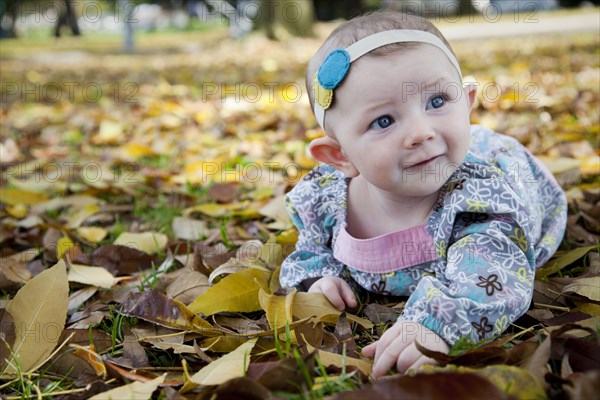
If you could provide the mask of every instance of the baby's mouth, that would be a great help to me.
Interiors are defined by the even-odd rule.
[[[408,166],[408,168],[415,168],[419,167],[424,166],[434,161],[440,157],[440,155],[435,155],[437,156],[432,157],[416,163]]]

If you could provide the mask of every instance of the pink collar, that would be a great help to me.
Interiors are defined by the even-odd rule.
[[[340,230],[333,247],[333,253],[335,258],[349,267],[363,272],[377,274],[388,273],[438,259],[433,239],[424,225],[417,226],[367,239],[358,239],[353,237],[348,233],[345,224]]]

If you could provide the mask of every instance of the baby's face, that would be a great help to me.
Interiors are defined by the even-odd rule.
[[[340,144],[345,154],[364,179],[381,190],[400,196],[426,196],[438,191],[463,160],[468,150],[470,139],[470,101],[457,72],[441,50],[431,45],[422,44],[415,48],[399,50],[387,56],[365,56],[352,63],[343,84],[335,90],[336,105],[327,111],[325,121],[328,131],[332,132]]]

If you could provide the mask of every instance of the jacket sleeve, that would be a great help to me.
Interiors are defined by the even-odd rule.
[[[451,345],[464,337],[474,344],[501,334],[505,329],[528,309],[532,298],[535,267],[535,255],[529,234],[532,223],[524,203],[505,180],[502,171],[497,170],[483,179],[472,179],[451,193],[445,207],[446,214],[441,223],[452,230],[447,245],[439,244],[437,251],[446,264],[435,276],[424,277],[408,300],[401,319],[417,322],[438,334]]]
[[[345,187],[339,180],[343,177],[329,171],[327,166],[320,166],[315,169],[306,177],[298,183],[286,197],[286,207],[293,222],[299,231],[299,235],[294,251],[288,255],[282,264],[280,274],[280,282],[283,287],[296,287],[306,280],[326,276],[342,276],[345,265],[334,258],[332,249],[333,229],[337,222],[337,216],[340,210],[342,198],[340,191]]]

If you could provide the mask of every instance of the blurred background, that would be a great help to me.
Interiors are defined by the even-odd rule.
[[[414,14],[432,17],[445,17],[475,13],[486,15],[500,12],[509,14],[591,6],[598,5],[600,0],[227,0],[158,0],[152,1],[124,0],[4,0],[0,4],[0,37],[4,38],[45,36],[50,34],[59,38],[65,30],[74,35],[98,33],[107,34],[123,32],[122,24],[131,23],[136,30],[145,31],[186,30],[201,30],[224,24],[230,26],[232,36],[241,36],[256,28],[264,27],[274,15],[292,34],[309,35],[311,22],[351,18],[375,9],[395,9]],[[277,8],[283,10],[289,18],[276,12]]]
[[[304,80],[305,66],[327,35],[344,20],[375,9],[396,10],[427,17],[447,36],[459,58],[465,78],[478,84],[478,96],[471,120],[517,138],[547,163],[565,186],[597,182],[600,175],[599,151],[600,23],[599,0],[181,0],[157,1],[107,0],[0,1],[0,188],[9,187],[53,197],[76,193],[90,193],[116,205],[137,205],[102,224],[110,226],[108,240],[125,227],[131,230],[157,229],[169,232],[172,219],[188,206],[206,201],[211,184],[232,183],[248,190],[258,190],[263,200],[286,190],[292,182],[315,165],[305,152],[307,140],[322,134],[309,108]],[[11,206],[0,210],[3,227],[21,234],[28,215],[28,207],[17,213],[0,192],[0,202]],[[245,179],[244,167],[259,165],[265,182]],[[91,163],[100,167],[100,176],[92,174]]]

